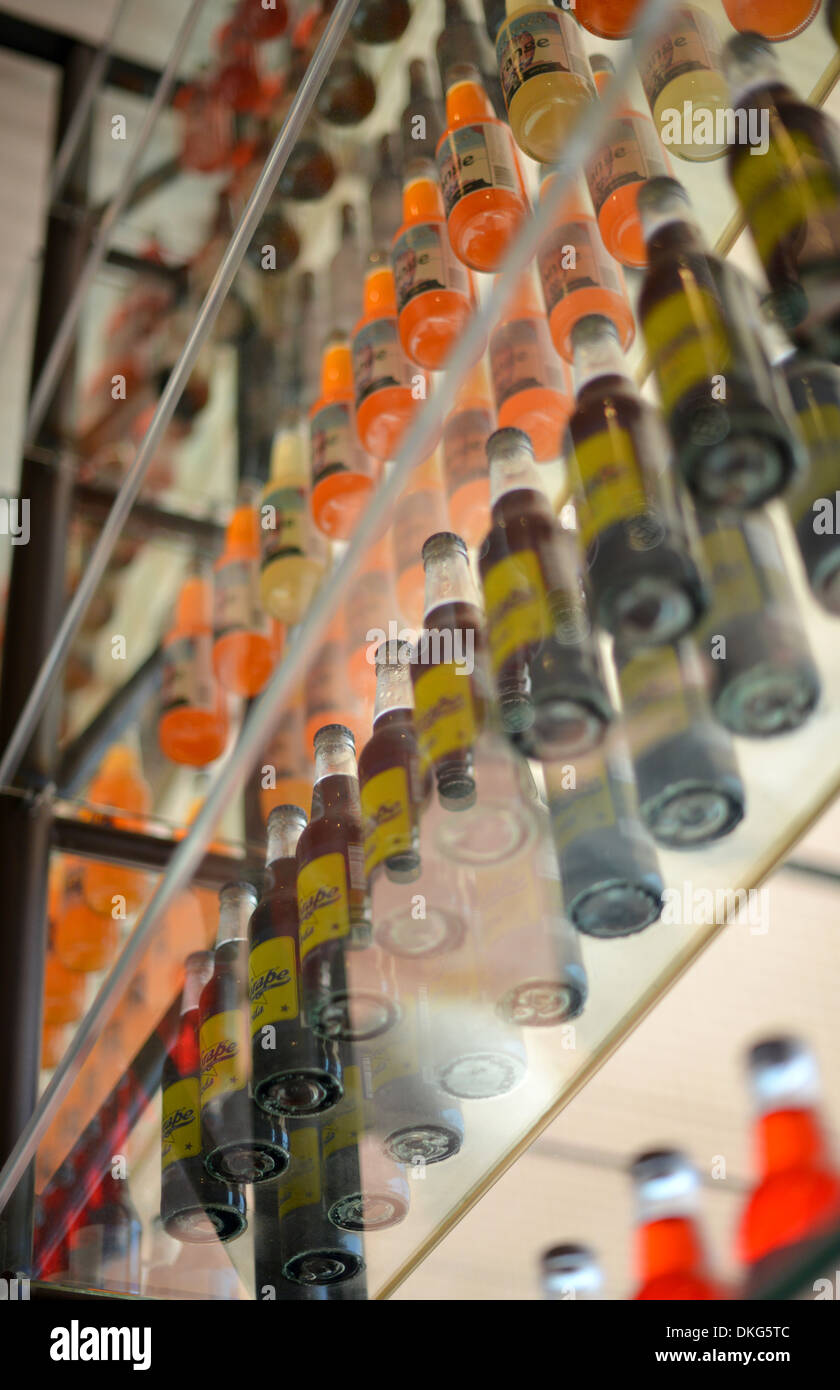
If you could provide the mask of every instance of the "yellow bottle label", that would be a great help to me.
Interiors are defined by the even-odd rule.
[[[542,574],[536,554],[530,550],[522,550],[501,560],[483,578],[491,660],[496,674],[511,655],[526,646],[538,644],[552,634],[552,621]]]
[[[670,414],[688,392],[708,381],[711,399],[711,378],[725,373],[731,368],[733,359],[732,344],[716,298],[709,290],[689,281],[683,291],[669,295],[646,313],[642,323],[646,344],[651,357],[665,413]]]
[[[443,662],[424,670],[415,685],[415,723],[422,775],[442,758],[452,753],[471,749],[477,734],[477,721],[470,680],[463,665],[458,666],[453,662]]]
[[[300,930],[300,952],[302,961],[314,949],[325,942],[342,938],[349,934],[350,922],[346,866],[343,854],[335,852],[317,858],[299,870],[297,884]]]
[[[630,435],[626,429],[614,425],[575,445],[575,456],[585,498],[580,517],[582,538],[586,545],[614,524],[637,516],[645,511],[646,499],[642,469]]]
[[[361,1071],[357,1065],[344,1069],[344,1094],[341,1100],[325,1114],[322,1127],[322,1150],[324,1161],[334,1153],[359,1142],[364,1126],[362,1104]]]
[[[291,1130],[289,1137],[290,1166],[276,1184],[278,1215],[281,1220],[288,1213],[302,1207],[318,1205],[321,1197],[319,1131],[315,1126]]]
[[[247,1083],[246,1039],[243,1035],[243,1019],[238,1011],[228,1010],[211,1016],[200,1028],[201,1086],[200,1098],[202,1107],[223,1094],[244,1088]]]
[[[637,756],[674,735],[684,732],[691,727],[692,717],[677,655],[671,648],[659,648],[652,652],[642,652],[619,671],[619,682],[626,729],[631,748]]]
[[[284,936],[268,940],[256,946],[249,956],[249,999],[252,1037],[263,1025],[292,1020],[298,1017],[299,1010],[295,944],[292,938]]]
[[[759,611],[763,606],[763,594],[751,555],[743,536],[736,527],[718,529],[703,538],[703,550],[709,569],[712,587],[712,608],[703,626],[703,632],[713,631],[721,619]]]
[[[164,1170],[172,1163],[191,1157],[200,1156],[202,1151],[200,1129],[200,1095],[199,1078],[194,1076],[176,1081],[164,1090],[162,1098],[161,1151],[161,1165]]]
[[[813,501],[822,496],[835,503],[835,494],[840,487],[840,407],[815,403],[809,409],[799,412],[797,416],[800,434],[808,450],[808,466],[794,483],[786,500],[793,521],[796,525],[809,513],[813,514]]]
[[[781,241],[795,230],[813,220],[818,221],[837,207],[839,190],[824,156],[811,138],[803,131],[787,129],[777,124],[765,154],[755,154],[747,149],[732,167],[732,182],[749,224],[761,260],[766,266]]]
[[[546,786],[551,814],[554,843],[559,848],[564,848],[575,842],[580,836],[611,827],[616,823],[618,812],[606,766],[601,756],[596,753],[589,757],[577,759],[574,768],[574,785],[567,785],[560,765],[546,765]]]
[[[394,767],[374,776],[361,787],[361,803],[364,833],[365,873],[368,878],[375,868],[391,856],[408,851],[412,848],[412,823],[408,778],[404,767]]]

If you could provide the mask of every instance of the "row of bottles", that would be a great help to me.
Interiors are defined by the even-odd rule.
[[[783,1035],[753,1045],[747,1060],[753,1115],[753,1145],[757,1177],[737,1223],[736,1255],[741,1274],[740,1288],[731,1290],[715,1277],[706,1254],[698,1220],[699,1174],[689,1159],[677,1150],[660,1150],[639,1155],[630,1167],[637,1212],[634,1261],[635,1299],[660,1301],[759,1298],[790,1270],[803,1263],[840,1221],[840,1174],[829,1153],[819,1109],[820,1093],[815,1058],[805,1043]],[[584,1244],[565,1244],[544,1252],[541,1270],[544,1297],[554,1300],[598,1297],[602,1282],[596,1254]]]

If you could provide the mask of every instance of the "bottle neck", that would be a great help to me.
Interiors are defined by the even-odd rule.
[[[763,1114],[757,1121],[756,1136],[759,1169],[763,1177],[795,1168],[816,1166],[827,1160],[826,1146],[816,1111],[809,1108],[791,1108]]]
[[[364,317],[383,317],[396,313],[396,297],[393,273],[390,267],[381,266],[368,272],[364,286]]]
[[[398,662],[387,665],[381,665],[377,671],[375,703],[374,708],[374,726],[382,716],[395,711],[411,711],[413,707],[413,697],[409,665]]]
[[[315,751],[315,785],[331,776],[345,776],[356,779],[358,775],[355,754],[352,747],[342,738],[321,740]]]
[[[494,505],[507,494],[519,490],[530,490],[542,495],[543,487],[537,466],[525,450],[507,453],[503,452],[495,455],[491,458],[489,471],[490,477],[491,505]]]
[[[295,858],[297,844],[305,824],[302,818],[291,818],[286,821],[276,818],[270,820],[267,838],[266,867],[269,867],[277,861],[283,859],[289,860]]]
[[[466,557],[457,549],[429,555],[425,562],[425,590],[424,617],[442,604],[460,602],[477,606],[477,595]]]
[[[222,896],[220,903],[220,915],[215,944],[217,949],[228,942],[243,941],[247,939],[248,923],[255,904],[251,896],[246,893],[231,892]]]
[[[273,441],[270,465],[270,473],[272,481],[283,481],[294,480],[303,483],[306,479],[305,456],[299,431],[295,429],[285,429],[277,433]]]
[[[212,975],[212,956],[208,951],[205,958],[194,963],[188,960],[186,968],[185,979],[182,993],[181,1014],[182,1018],[198,1009],[201,991]]]
[[[410,224],[433,220],[442,221],[444,216],[441,192],[434,177],[419,177],[406,183],[403,192],[403,219],[406,224]]]
[[[494,113],[489,98],[478,81],[471,79],[455,82],[446,92],[446,114],[448,126],[455,128],[465,124],[494,118]]]
[[[575,387],[578,396],[592,382],[604,377],[621,377],[631,386],[623,352],[615,334],[605,325],[600,329],[594,319],[584,320],[588,330],[585,335],[577,331],[574,340],[573,371]]]

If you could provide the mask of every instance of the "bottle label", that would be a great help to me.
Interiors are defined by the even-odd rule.
[[[302,556],[306,555],[309,539],[309,518],[306,491],[301,487],[276,487],[264,494],[261,506],[261,565],[264,569],[274,560],[290,556]]]
[[[835,494],[840,488],[840,407],[833,403],[821,402],[818,397],[805,408],[797,411],[799,432],[808,452],[808,465],[800,479],[795,481],[786,500],[793,523],[799,525],[807,515],[814,521],[813,503],[816,498],[827,498],[834,502]]]
[[[216,571],[214,586],[214,636],[216,640],[230,633],[246,631],[268,632],[268,618],[258,601],[258,572],[256,562],[252,564],[246,561],[231,561]]]
[[[351,406],[348,402],[330,402],[312,415],[310,428],[312,481],[313,487],[323,479],[337,472],[352,471],[357,467],[359,451],[355,439]]]
[[[447,493],[451,497],[463,487],[478,478],[486,480],[488,476],[485,446],[487,439],[494,429],[493,419],[489,410],[479,408],[460,411],[446,422],[443,434],[443,462]]]
[[[559,363],[551,343],[547,324],[543,321],[531,319],[520,319],[502,325],[491,334],[489,349],[490,365],[495,400],[498,409],[511,397],[525,390],[539,388],[562,392],[563,382]]]
[[[202,1108],[223,1094],[243,1089],[247,1082],[245,1049],[243,1045],[242,1026],[243,1021],[238,1011],[230,1010],[211,1016],[200,1028],[201,1084],[200,1100]]]
[[[422,776],[441,759],[452,753],[465,751],[471,749],[477,734],[477,721],[471,686],[471,679],[453,662],[444,662],[423,671],[414,685],[415,709],[415,729],[417,736]]]
[[[556,847],[566,849],[581,837],[596,834],[615,825],[618,817],[606,768],[601,761],[600,768],[584,769],[578,761],[577,770],[577,784],[574,789],[564,790],[550,797],[551,814],[553,835]]]
[[[497,675],[507,659],[524,647],[537,645],[553,632],[552,618],[537,554],[530,550],[521,550],[505,558],[491,568],[483,579],[491,660],[494,671]]]
[[[736,527],[718,529],[703,537],[702,544],[703,553],[709,569],[713,596],[712,608],[703,626],[713,631],[720,620],[759,612],[763,607],[763,593],[753,560],[743,535]]]
[[[289,1135],[290,1165],[276,1183],[278,1214],[281,1221],[290,1212],[299,1208],[318,1205],[321,1199],[319,1130],[313,1126],[293,1128]]]
[[[200,1122],[199,1077],[193,1076],[176,1081],[165,1089],[162,1096],[161,1165],[164,1170],[172,1163],[193,1157],[200,1157],[202,1153]]]
[[[674,650],[666,647],[652,652],[643,652],[619,670],[619,682],[625,724],[632,752],[637,757],[670,737],[687,731],[692,726],[692,716],[677,654]]]
[[[347,874],[344,855],[338,851],[317,858],[299,869],[297,883],[300,930],[300,952],[302,961],[313,950],[326,942],[340,939],[348,935],[350,926]]]
[[[212,640],[209,633],[203,633],[196,637],[181,636],[166,646],[164,652],[161,693],[161,714],[183,707],[213,709],[215,705],[215,687],[212,664]]]
[[[649,309],[642,319],[645,341],[651,357],[664,410],[669,416],[688,393],[707,382],[710,402],[712,387],[711,378],[727,372],[733,364],[735,354],[719,300],[710,290],[691,282],[685,291],[670,294]]]
[[[756,155],[746,148],[736,157],[731,168],[732,183],[747,220],[761,261],[767,267],[780,243],[796,233],[795,260],[800,268],[812,261],[819,261],[837,253],[840,189],[834,170],[823,152],[810,135],[801,130],[784,129],[780,138],[771,138],[766,153]],[[824,225],[830,217],[830,230]]]
[[[322,1152],[324,1161],[337,1151],[357,1145],[363,1129],[362,1097],[360,1067],[351,1065],[344,1070],[344,1094],[341,1100],[325,1114],[322,1126]]]
[[[297,1018],[299,1011],[295,943],[291,937],[281,936],[262,942],[251,951],[249,959],[249,994],[251,1029],[252,1038],[265,1024],[282,1023]]]
[[[584,504],[581,508],[581,534],[585,546],[616,523],[636,517],[645,511],[646,497],[642,471],[630,434],[623,427],[599,432],[574,446],[574,453],[584,493]]]
[[[645,93],[652,110],[670,83],[684,74],[718,70],[721,47],[715,28],[707,16],[695,8],[676,9],[671,15],[668,30],[651,48],[638,65]]]
[[[368,879],[376,867],[392,856],[410,851],[412,847],[412,819],[408,777],[404,767],[393,767],[374,776],[361,787],[361,798],[364,832],[365,873]]]
[[[512,190],[519,188],[512,137],[507,127],[488,121],[478,124],[462,126],[447,132],[438,150],[437,159],[447,217],[462,198],[475,191],[497,188]]]
[[[387,387],[408,385],[409,376],[408,368],[400,342],[395,318],[385,317],[373,321],[363,326],[354,337],[352,345],[353,371],[356,409],[371,394]]]
[[[443,223],[431,222],[408,227],[395,243],[393,250],[393,261],[398,309],[399,313],[412,298],[429,291],[449,289],[467,296],[469,292],[469,283],[466,270],[452,252],[446,227]]]
[[[517,14],[503,25],[496,40],[496,54],[505,102],[508,107],[521,86],[530,79],[542,75],[556,73],[575,74],[594,90],[593,79],[580,42],[573,17],[542,9],[535,9],[522,14]]]
[[[548,313],[560,302],[572,293],[589,288],[603,288],[623,296],[623,284],[618,264],[609,257],[594,221],[573,221],[556,227],[542,243],[537,258],[540,277]]]
[[[617,118],[611,125],[608,140],[586,169],[588,185],[596,215],[600,213],[607,200],[622,187],[667,174],[668,165],[651,122],[646,117],[629,114]]]

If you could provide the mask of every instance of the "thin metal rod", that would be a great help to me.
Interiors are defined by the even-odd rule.
[[[0,762],[0,784],[11,782],[39,715],[60,672],[73,639],[128,517],[160,440],[171,419],[201,349],[209,335],[261,217],[317,95],[321,83],[347,29],[358,0],[339,0],[298,90],[293,103],[222,260],[178,360],[169,377],[143,441],[117,495],[113,507],[56,636],[55,643],[43,665]]]
[[[127,203],[137,177],[138,164],[156,124],[159,114],[169,100],[182,59],[207,0],[193,0],[182,24],[152,100],[148,108],[137,140],[131,152],[123,178],[100,225],[86,262],[33,392],[25,428],[25,441],[30,444],[37,438],[58,379],[74,340],[78,321],[89,290],[103,262],[111,234]]]
[[[103,82],[110,60],[117,31],[130,0],[117,0],[109,26],[96,55],[77,105],[63,137],[53,165],[48,191],[49,205],[53,203],[61,192],[71,164],[85,129],[96,96]]]
[[[490,330],[563,203],[580,168],[584,167],[603,139],[620,96],[635,67],[632,51],[627,51],[600,103],[587,108],[587,119],[579,121],[565,147],[565,163],[509,253],[493,292],[475,313],[450,358],[443,379],[410,428],[391,473],[372,496],[344,556],[313,601],[308,614],[265,690],[250,709],[234,753],[222,766],[191,829],[177,849],[157,889],[44,1092],[31,1119],[0,1174],[0,1212],[48,1129],[52,1111],[69,1092],[161,915],[194,872],[227,804],[238,794],[274,728],[278,716],[334,612],[336,604],[407,481],[417,458],[429,451],[441,417],[454,402],[456,391],[482,350]],[[647,0],[636,27],[637,38],[643,43],[655,37],[676,0]],[[332,18],[351,15],[356,3],[339,2]],[[306,73],[309,78],[321,48]]]

